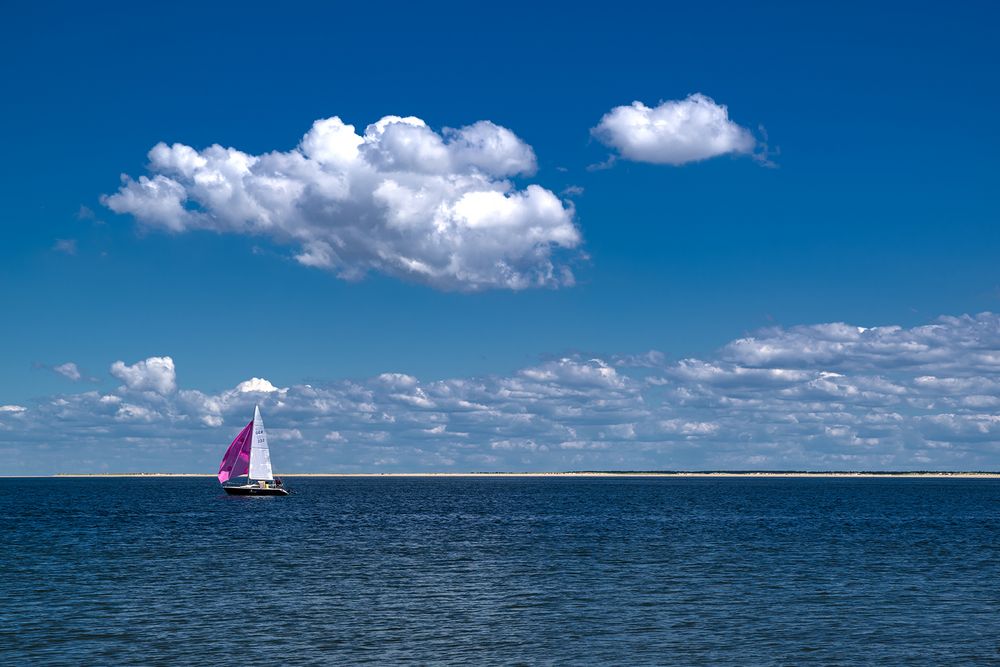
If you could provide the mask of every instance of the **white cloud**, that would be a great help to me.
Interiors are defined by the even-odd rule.
[[[271,440],[280,441],[294,441],[303,440],[303,433],[298,429],[284,429],[279,428],[275,429],[268,429],[268,435]]]
[[[532,380],[541,381],[559,381],[559,384],[569,387],[590,385],[598,387],[619,388],[623,386],[623,379],[612,366],[600,359],[591,359],[584,362],[571,358],[563,358],[557,361],[549,362],[536,367],[522,370],[519,375]]]
[[[112,375],[125,382],[128,389],[136,391],[153,391],[163,395],[173,392],[176,388],[176,380],[174,362],[170,356],[152,357],[127,366],[123,361],[117,361],[112,364],[110,371]]]
[[[117,213],[131,214],[143,225],[179,233],[197,229],[271,237],[277,243],[297,245],[296,260],[305,265],[329,270],[346,279],[359,279],[371,270],[447,290],[471,291],[494,288],[555,287],[574,283],[569,264],[581,240],[572,209],[552,192],[532,183],[519,189],[509,178],[534,174],[537,164],[532,149],[511,131],[487,121],[437,133],[416,117],[386,116],[360,133],[337,117],[317,121],[294,150],[253,155],[215,145],[200,151],[182,144],[157,144],[149,153],[149,175],[135,180],[125,175],[119,191],[102,201]]]
[[[730,342],[722,351],[722,357],[737,364],[754,367],[777,367],[788,366],[843,371],[866,369],[919,371],[921,375],[948,374],[950,383],[971,373],[987,382],[984,372],[994,373],[1000,370],[1000,328],[996,314],[982,313],[974,316],[942,317],[933,323],[908,329],[897,326],[887,326],[868,328],[839,323],[767,329],[755,335]]]
[[[211,470],[231,438],[248,421],[257,402],[274,437],[275,464],[286,470],[479,470],[798,468],[1000,469],[1000,366],[992,361],[1000,351],[1000,315],[945,317],[925,326],[864,328],[837,323],[767,330],[733,341],[712,358],[671,361],[661,354],[619,355],[613,364],[601,358],[561,357],[502,376],[463,377],[427,382],[409,374],[387,373],[364,380],[278,387],[258,376],[219,393],[175,388],[174,367],[157,357],[114,369],[125,385],[110,393],[88,392],[56,396],[27,406],[0,406],[0,446],[13,452],[10,471],[23,473],[83,469],[93,460],[106,461],[111,468]]]
[[[242,393],[256,392],[263,393],[270,393],[280,391],[272,383],[265,379],[255,377],[240,383],[236,386],[236,391]]]
[[[707,422],[687,421],[679,419],[671,419],[660,422],[660,428],[667,434],[673,434],[690,437],[703,436],[711,435],[717,433],[720,428],[718,424]]]
[[[740,154],[752,153],[757,143],[751,132],[729,120],[727,106],[717,104],[705,95],[695,93],[682,100],[668,101],[651,108],[637,100],[628,106],[617,106],[604,115],[592,133],[599,141],[617,150],[623,158],[640,162],[679,165],[731,153]]]
[[[72,362],[68,362],[63,364],[55,366],[51,369],[55,372],[73,381],[79,381],[82,376],[76,364]]]
[[[77,255],[77,241],[74,239],[57,239],[52,248],[54,251],[69,255]]]
[[[115,419],[122,421],[136,421],[151,422],[159,416],[156,411],[144,406],[127,403],[123,403],[116,412]]]

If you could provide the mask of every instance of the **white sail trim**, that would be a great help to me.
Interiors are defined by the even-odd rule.
[[[266,433],[260,413],[259,407],[255,407],[249,470],[249,479],[254,480],[273,480],[272,470]]]

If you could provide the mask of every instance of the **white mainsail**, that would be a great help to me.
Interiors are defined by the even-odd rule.
[[[249,480],[263,480],[272,481],[273,477],[266,434],[258,405],[254,413],[252,442],[250,455],[249,474]]]

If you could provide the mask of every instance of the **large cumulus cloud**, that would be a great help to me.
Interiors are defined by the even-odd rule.
[[[0,446],[10,473],[43,473],[74,470],[159,470],[212,472],[224,448],[259,403],[275,436],[274,459],[280,471],[428,471],[616,469],[999,469],[1000,463],[1000,315],[945,317],[917,327],[884,326],[867,328],[839,323],[770,329],[731,342],[710,358],[669,361],[660,353],[609,358],[568,357],[544,362],[508,375],[427,380],[391,371],[365,380],[282,387],[254,376],[228,390],[214,393],[178,386],[173,362],[168,356],[112,365],[110,373],[125,383],[112,390],[53,396],[27,405],[0,405]]]
[[[518,289],[572,284],[572,251],[582,243],[572,207],[536,183],[520,187],[510,179],[534,175],[537,162],[532,148],[508,129],[487,121],[437,133],[419,118],[388,116],[368,126],[361,135],[337,116],[316,121],[295,149],[254,155],[215,144],[201,151],[183,144],[156,144],[149,153],[149,176],[125,177],[119,190],[102,201],[114,211],[133,215],[141,224],[178,233],[196,229],[264,236],[299,247],[295,258],[302,264],[330,270],[347,279],[358,279],[372,270],[448,290],[472,291],[493,288]]]

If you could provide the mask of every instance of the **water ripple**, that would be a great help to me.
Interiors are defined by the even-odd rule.
[[[1000,539],[1000,484],[995,480],[817,479],[347,478],[289,480],[297,493],[289,498],[228,498],[207,479],[72,479],[0,481],[0,512],[6,528],[0,566],[5,604],[0,612],[0,654],[14,664],[166,664],[219,662],[233,658],[279,660],[292,664],[707,664],[722,665],[1000,663]]]

